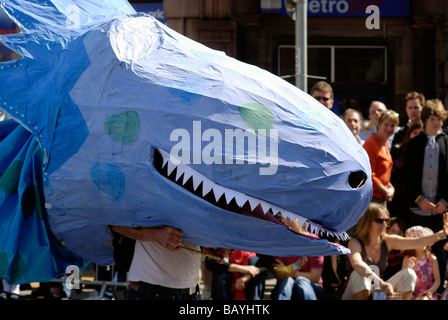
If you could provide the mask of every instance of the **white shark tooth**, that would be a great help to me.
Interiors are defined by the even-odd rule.
[[[168,164],[166,163],[169,162],[169,158],[165,158],[164,156],[163,161],[162,168],[166,166],[164,165]]]
[[[236,193],[235,196],[235,200],[237,204],[240,208],[242,208],[247,200],[247,196],[244,195],[240,193]]]
[[[195,192],[196,190],[202,181],[202,177],[198,174],[197,173],[193,173],[192,175],[193,179],[193,188]]]
[[[270,209],[271,208],[274,215],[278,213],[279,211],[281,214],[282,210],[281,208],[274,205],[270,205]]]
[[[248,198],[249,203],[252,211],[259,205],[260,201],[254,198],[250,198],[252,197]]]
[[[311,222],[308,220],[307,221],[307,222],[309,226],[310,233],[315,234],[315,230],[316,226]]]
[[[190,167],[186,166],[186,170],[184,171],[183,184],[184,185],[193,174],[193,170],[190,169]]]
[[[264,201],[260,201],[260,204],[264,213],[267,213],[271,207],[272,206],[268,203]]]
[[[216,201],[219,201],[220,198],[225,191],[225,189],[224,188],[220,186],[215,184],[212,189],[213,189],[213,192],[215,196]]]
[[[215,184],[211,181],[207,179],[205,179],[201,182],[203,182],[202,187],[202,195],[203,197],[211,191],[212,187],[214,187]]]
[[[168,161],[168,167],[167,169],[168,177],[176,167],[176,165],[175,165],[170,161]]]
[[[178,180],[182,175],[183,174],[184,174],[186,166],[184,165],[178,165],[177,168],[176,176],[175,181],[179,181]]]
[[[164,167],[169,160],[170,156],[169,154],[164,151],[160,149],[157,149],[161,155],[163,160],[162,168]]]
[[[226,203],[229,204],[232,200],[237,194],[238,193],[232,190],[229,189],[224,192],[224,194],[226,199]]]
[[[351,239],[350,238],[346,232],[339,232],[341,233],[336,233],[336,236],[340,239],[344,241],[347,240]]]
[[[311,228],[309,220],[306,220],[304,223],[304,230],[308,232],[310,232]]]

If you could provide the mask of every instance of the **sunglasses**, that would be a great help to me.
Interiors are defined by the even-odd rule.
[[[375,222],[379,224],[383,224],[385,221],[386,223],[389,222],[390,219],[388,218],[377,218],[373,220],[375,221]]]
[[[327,97],[323,97],[315,96],[316,97],[312,97],[319,101],[320,100],[326,101],[325,102],[330,100],[331,99]]]

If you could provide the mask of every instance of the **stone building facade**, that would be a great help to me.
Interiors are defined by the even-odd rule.
[[[335,112],[339,113],[349,106],[359,107],[366,117],[369,100],[378,99],[384,101],[388,107],[400,111],[402,121],[406,121],[403,99],[407,92],[415,90],[424,93],[427,98],[440,98],[448,107],[448,0],[431,0],[308,0],[308,75],[322,77],[332,84],[335,91],[336,105]],[[288,77],[294,70],[295,21],[284,12],[285,3],[281,0],[163,0],[163,9],[168,26],[185,35],[212,48],[224,51],[230,56],[265,69],[294,82],[294,77]],[[372,3],[380,8],[379,29],[369,29],[365,26],[368,15],[362,10]],[[308,88],[318,79],[309,77]]]

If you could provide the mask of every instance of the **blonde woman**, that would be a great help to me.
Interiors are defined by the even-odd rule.
[[[415,288],[417,276],[413,269],[407,268],[403,269],[387,280],[383,280],[383,274],[387,266],[387,256],[390,250],[408,250],[431,245],[440,240],[445,239],[448,233],[448,215],[444,214],[444,220],[443,229],[431,235],[415,238],[406,238],[401,236],[386,233],[387,223],[389,219],[389,213],[386,207],[378,203],[372,202],[369,206],[365,213],[358,222],[356,226],[354,236],[348,243],[348,247],[351,251],[349,258],[352,269],[342,300],[367,300],[375,287],[371,284],[377,284],[379,289],[390,296],[396,292],[400,292],[403,300],[409,300]]]
[[[393,160],[387,142],[388,140],[394,133],[399,124],[399,114],[392,110],[386,110],[381,115],[378,121],[377,131],[371,134],[371,136],[364,142],[363,147],[366,151],[369,157],[372,171],[373,195],[374,201],[386,204],[386,202],[391,202],[396,191],[390,181],[393,165]]]

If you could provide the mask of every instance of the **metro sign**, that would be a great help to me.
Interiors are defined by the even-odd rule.
[[[308,16],[337,16],[344,17],[351,16],[366,17],[366,10],[371,4],[379,8],[382,17],[403,17],[410,16],[411,10],[411,0],[307,0],[308,6]],[[290,16],[295,9],[291,6],[299,0],[260,0],[261,12],[264,14],[278,14],[286,16]]]

